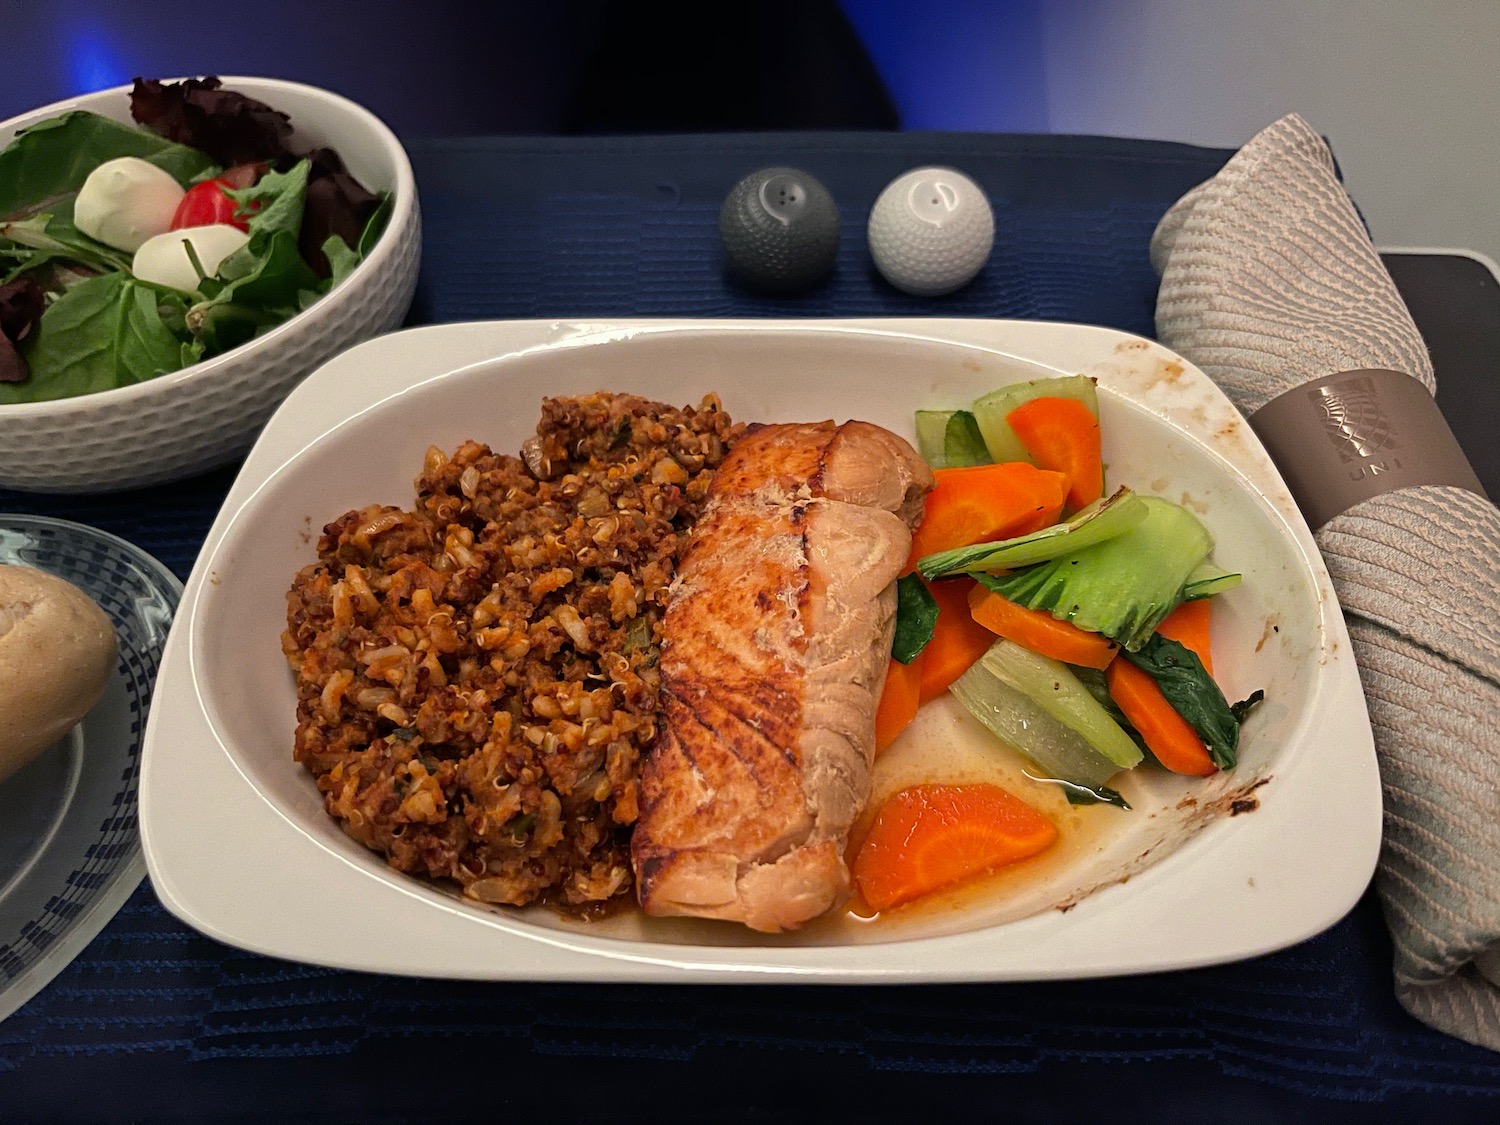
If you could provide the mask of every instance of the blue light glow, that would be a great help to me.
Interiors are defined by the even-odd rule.
[[[132,76],[109,32],[95,24],[89,23],[72,27],[65,32],[67,74],[74,94],[88,93],[128,83]]]
[[[1046,27],[1053,0],[946,0],[936,5],[927,0],[841,0],[842,11],[857,31],[899,111],[903,129],[1049,132],[1046,56]]]

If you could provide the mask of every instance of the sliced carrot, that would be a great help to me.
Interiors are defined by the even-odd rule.
[[[1024,608],[977,583],[967,596],[973,619],[990,631],[1034,652],[1065,663],[1100,669],[1111,666],[1119,647],[1117,643],[1102,635],[1084,630],[1068,621],[1055,618],[1050,612]]]
[[[1210,647],[1211,599],[1205,598],[1183,603],[1171,612],[1156,628],[1156,632],[1183,645],[1195,653],[1203,664],[1206,671],[1212,676],[1213,672]]]
[[[1009,413],[1005,419],[1038,467],[1063,472],[1069,480],[1068,504],[1075,511],[1101,498],[1103,492],[1103,472],[1100,429],[1098,420],[1085,404],[1073,398],[1041,397],[1030,400]]]
[[[1066,496],[1068,479],[1060,473],[1039,469],[1025,461],[934,471],[935,485],[927,497],[923,518],[914,534],[908,572],[925,555],[962,546],[1005,539],[1039,530],[1058,521]]]
[[[973,876],[1039,853],[1054,843],[1059,832],[1049,819],[1003,788],[987,784],[919,785],[899,791],[881,806],[854,859],[853,873],[861,895],[873,910],[884,911]]]
[[[921,655],[923,663],[920,702],[924,704],[940,696],[995,643],[995,634],[975,621],[970,611],[967,595],[977,584],[970,578],[955,578],[926,583],[940,607],[933,636]]]
[[[1174,772],[1196,776],[1206,776],[1217,771],[1206,746],[1191,725],[1173,708],[1152,677],[1127,659],[1114,660],[1106,670],[1106,681],[1110,695],[1125,716],[1139,733],[1152,753],[1163,766]]]
[[[876,753],[887,748],[915,717],[919,706],[924,662],[926,655],[925,649],[909,665],[890,659],[876,714]]]

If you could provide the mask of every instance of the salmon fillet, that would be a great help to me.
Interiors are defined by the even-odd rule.
[[[754,427],[741,438],[716,473],[704,508],[682,557],[664,621],[660,729],[641,779],[641,810],[631,843],[639,900],[647,913],[733,920],[767,933],[791,929],[842,904],[851,889],[844,853],[850,827],[869,797],[876,706],[889,659],[895,611],[895,581],[909,554],[912,531],[933,481],[929,468],[904,440],[872,424],[824,422]]]

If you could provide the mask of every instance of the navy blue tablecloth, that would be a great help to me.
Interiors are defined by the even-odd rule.
[[[1391,998],[1389,943],[1371,895],[1332,930],[1290,950],[1236,965],[1148,977],[1050,984],[920,987],[672,987],[479,984],[379,977],[279,962],[224,947],[171,919],[145,885],[74,964],[0,1027],[0,1121],[423,1121],[453,1117],[687,1121],[958,1119],[960,1114],[1034,1121],[1237,1121],[1500,1120],[1500,1057],[1430,1031],[1405,1015]],[[1098,323],[1150,335],[1156,285],[1146,246],[1157,219],[1179,195],[1217,170],[1229,153],[1178,145],[1087,138],[909,134],[804,134],[656,138],[448,140],[413,147],[427,236],[413,323],[516,317],[921,315],[1044,318]],[[941,301],[906,297],[882,283],[870,265],[863,228],[877,192],[900,171],[931,162],[963,168],[989,192],[998,220],[995,254],[975,284]],[[761,299],[724,280],[715,224],[719,202],[739,176],[772,162],[799,165],[825,181],[839,203],[845,229],[835,276],[798,299]],[[185,577],[233,474],[232,467],[180,484],[113,496],[53,498],[0,491],[0,510],[45,513],[90,523],[139,543]]]

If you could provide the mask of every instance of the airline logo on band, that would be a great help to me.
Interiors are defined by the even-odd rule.
[[[1402,448],[1391,418],[1385,409],[1373,379],[1368,376],[1353,375],[1335,382],[1324,383],[1309,390],[1308,395],[1322,412],[1324,433],[1333,444],[1341,462],[1348,464],[1361,463],[1348,475],[1356,480],[1366,475],[1374,476],[1402,467],[1398,458],[1390,457],[1376,461],[1374,457]]]

